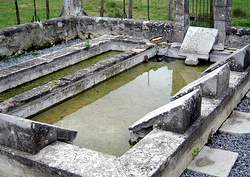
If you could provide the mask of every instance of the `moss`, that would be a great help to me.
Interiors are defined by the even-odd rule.
[[[104,53],[88,59],[80,62],[76,64],[65,68],[55,72],[39,78],[37,79],[21,85],[12,89],[10,89],[4,92],[0,93],[0,101],[3,101],[7,99],[22,93],[24,92],[40,86],[47,83],[48,82],[52,81],[73,73],[79,70],[90,66],[100,61],[121,53],[122,52],[116,51],[111,51]]]

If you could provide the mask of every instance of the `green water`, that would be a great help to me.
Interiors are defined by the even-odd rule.
[[[109,51],[104,53],[90,58],[86,60],[80,62],[76,64],[65,68],[50,74],[44,76],[37,79],[21,85],[12,89],[10,89],[4,92],[0,93],[0,101],[3,101],[17,95],[34,88],[45,84],[49,82],[50,81],[58,79],[66,75],[71,74],[79,70],[90,66],[100,61],[116,55],[122,52],[118,51]]]
[[[80,94],[33,117],[33,120],[53,124],[67,128],[73,129],[78,131],[78,135],[74,143],[82,147],[88,148],[117,156],[120,156],[130,148],[128,141],[129,139],[128,126],[149,112],[169,102],[172,95],[174,94],[184,86],[199,77],[200,73],[206,69],[208,65],[193,67],[185,66],[184,61],[178,60],[168,62],[151,62],[146,64],[142,64],[118,75]]]

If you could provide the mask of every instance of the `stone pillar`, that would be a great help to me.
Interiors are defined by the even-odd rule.
[[[83,9],[82,5],[81,0],[64,0],[63,9],[62,15],[65,16],[74,16],[87,15],[83,10]]]
[[[217,29],[218,29],[219,33],[218,38],[218,42],[214,47],[214,49],[219,50],[224,50],[224,46],[226,35],[226,31],[228,26],[230,22],[231,17],[232,1],[230,0],[214,0],[214,28]]]
[[[189,0],[175,0],[175,29],[174,41],[178,42],[182,42],[185,36],[187,30],[190,24],[189,13]]]

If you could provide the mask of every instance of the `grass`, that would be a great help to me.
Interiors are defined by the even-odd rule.
[[[250,0],[233,0],[233,14],[232,25],[237,26],[250,26]],[[0,28],[15,25],[16,19],[14,1],[6,0],[0,0]],[[168,0],[149,0],[150,4],[150,20],[165,20],[169,19],[168,14]],[[123,6],[123,0],[105,0],[105,16],[116,17],[124,17]],[[19,0],[19,6],[21,19],[21,23],[28,23],[32,21],[33,13],[33,0]],[[148,19],[147,6],[147,0],[133,0],[133,18],[138,19]],[[100,0],[82,0],[83,2],[85,11],[91,16],[99,16],[100,6]],[[58,17],[60,14],[62,8],[63,0],[50,0],[50,17]],[[203,6],[198,5],[196,6],[195,0],[190,0],[190,13],[193,13],[195,7],[198,9],[197,16],[205,15],[202,12],[207,10],[207,6],[206,4],[207,0],[199,1],[197,2],[203,2]],[[45,0],[37,0],[37,10],[38,16],[41,21],[45,20]],[[197,24],[199,25],[206,26],[206,23],[201,22]],[[126,0],[126,11],[125,16],[127,12],[128,0]]]

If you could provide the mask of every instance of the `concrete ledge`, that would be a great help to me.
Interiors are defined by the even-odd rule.
[[[144,138],[132,148],[119,158],[118,159],[123,168],[123,170],[127,177],[147,177],[160,176],[161,172],[168,164],[172,159],[184,142],[186,138],[185,135],[183,135],[166,131],[157,129],[154,129]]]
[[[35,170],[37,174],[41,175],[48,177],[69,177],[67,176],[76,177],[126,177],[121,170],[120,166],[118,161],[116,161],[115,157],[94,151],[61,142],[56,142],[41,150],[38,154],[34,155],[29,154],[14,150],[15,149],[8,149],[0,145],[0,155],[5,156],[18,162],[25,165],[26,168]],[[21,171],[25,167],[21,167],[13,166]],[[25,176],[28,174],[18,174],[21,176]]]
[[[132,52],[126,52],[115,57],[99,62],[94,65],[87,68],[66,76],[58,80],[49,82],[49,83],[16,96],[5,101],[0,104],[0,112],[20,116],[26,118],[39,112],[53,105],[58,103],[79,93],[101,82],[134,66],[141,63],[145,60],[145,56],[150,58],[156,55],[156,48],[149,46],[144,46],[144,48],[140,53]]]
[[[75,139],[77,132],[60,128],[55,126],[50,125],[36,122],[24,119],[19,117],[2,114],[0,114],[0,144],[2,145],[22,151],[34,154],[38,153],[42,149],[48,145],[58,140],[62,140],[67,142],[71,142]]]
[[[180,133],[184,133],[191,124],[200,116],[201,104],[201,90],[197,89],[176,100],[171,102],[166,105],[159,108],[149,113],[129,127],[130,135],[131,135],[130,140],[130,144],[134,144],[144,137],[148,133],[154,128]]]
[[[212,97],[216,98],[223,97],[223,96],[228,89],[229,83],[230,72],[228,63],[222,66],[202,77],[189,84],[182,89],[175,95],[174,94],[173,100],[177,99],[190,92],[197,88],[201,87],[202,91],[202,96],[208,97]]]
[[[201,74],[204,75],[205,75],[218,68],[223,65],[227,63],[229,64],[231,72],[232,71],[236,71],[241,72],[243,71],[249,66],[250,62],[250,45],[248,45],[238,50],[226,58],[214,64],[207,69]]]

